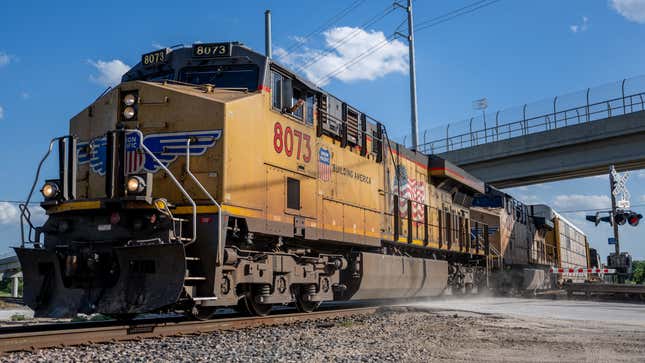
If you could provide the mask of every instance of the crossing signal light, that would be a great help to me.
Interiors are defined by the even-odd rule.
[[[624,225],[627,221],[627,213],[623,212],[617,212],[614,217],[614,222],[618,225]]]
[[[643,218],[642,214],[641,214],[634,212],[630,212],[627,218],[628,222],[631,226],[637,226],[642,218]]]
[[[633,211],[627,210],[619,210],[614,214],[612,218],[610,210],[602,213],[610,213],[608,216],[601,217],[599,211],[594,215],[587,215],[585,220],[592,222],[597,226],[598,226],[600,222],[606,222],[612,225],[615,223],[618,225],[623,225],[627,223],[632,226],[637,226],[640,222],[643,217],[643,215]]]

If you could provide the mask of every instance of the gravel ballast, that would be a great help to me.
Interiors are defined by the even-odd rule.
[[[285,326],[255,328],[199,335],[153,339],[138,341],[41,350],[34,353],[22,352],[0,357],[1,361],[42,362],[96,361],[115,362],[200,362],[204,361],[249,362],[277,361],[282,362],[373,362],[380,361],[403,362],[450,361],[626,361],[641,362],[645,354],[645,328],[634,326],[597,326],[589,322],[548,319],[524,319],[506,316],[402,307],[380,308],[376,314],[293,324]]]

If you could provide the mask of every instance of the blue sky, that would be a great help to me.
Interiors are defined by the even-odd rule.
[[[51,137],[67,133],[68,119],[92,102],[124,69],[137,63],[140,55],[160,47],[184,43],[238,40],[257,50],[263,50],[263,11],[269,7],[273,12],[274,53],[282,62],[295,66],[320,54],[324,47],[350,34],[357,34],[352,42],[336,49],[308,68],[306,74],[318,81],[355,55],[367,45],[388,37],[404,19],[404,12],[397,10],[363,30],[358,27],[386,8],[391,2],[380,0],[359,1],[357,8],[339,21],[326,24],[324,32],[305,37],[353,2],[337,0],[320,2],[267,1],[252,0],[241,2],[192,1],[188,3],[161,0],[124,3],[67,1],[63,3],[24,0],[20,2],[2,2],[0,9],[0,142],[0,200],[21,200],[25,197],[37,163]],[[416,39],[420,129],[430,129],[430,139],[445,122],[464,119],[473,115],[472,100],[488,97],[489,110],[502,109],[644,74],[645,0],[567,0],[521,1],[503,0],[488,7],[419,32]],[[325,88],[384,122],[394,137],[400,140],[408,133],[409,115],[408,83],[405,45],[400,41],[394,41],[347,72],[340,72],[325,83]],[[589,178],[513,189],[512,193],[529,202],[546,202],[562,210],[605,208],[608,202],[606,178]],[[0,255],[19,240],[15,205],[0,203]],[[415,5],[415,20],[417,24],[475,1],[419,1]],[[593,244],[605,255],[609,250],[606,240],[610,232],[609,225],[594,226],[581,220],[582,214],[568,213],[569,217],[588,233]],[[639,258],[645,258],[643,228],[623,227],[623,247]],[[645,204],[645,172],[635,171],[629,183],[633,204]]]

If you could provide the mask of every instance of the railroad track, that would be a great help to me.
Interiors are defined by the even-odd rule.
[[[136,321],[126,324],[115,322],[76,323],[13,327],[0,329],[0,353],[4,354],[17,351],[33,351],[38,349],[144,339],[181,335],[207,333],[215,331],[230,330],[256,327],[281,325],[299,322],[335,318],[374,313],[378,309],[377,305],[357,308],[344,308],[318,311],[310,313],[280,313],[263,317],[237,317],[219,318],[203,321],[184,321],[156,319],[152,321],[146,320]]]

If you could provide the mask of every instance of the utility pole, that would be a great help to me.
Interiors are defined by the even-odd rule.
[[[614,173],[615,169],[614,170],[614,165],[611,165],[609,174],[610,182],[611,207],[611,213],[610,217],[612,222],[613,227],[613,231],[615,242],[615,249],[616,259],[620,255],[619,234],[618,223],[615,223],[615,217],[617,213],[616,197],[614,193],[615,187]]]
[[[411,110],[411,134],[412,150],[418,150],[418,120],[417,107],[416,84],[415,57],[414,42],[413,13],[412,0],[407,0],[407,6],[404,6],[397,2],[393,4],[406,10],[408,19],[408,33],[407,35],[397,32],[396,34],[405,38],[407,38],[409,47],[409,67]]]

